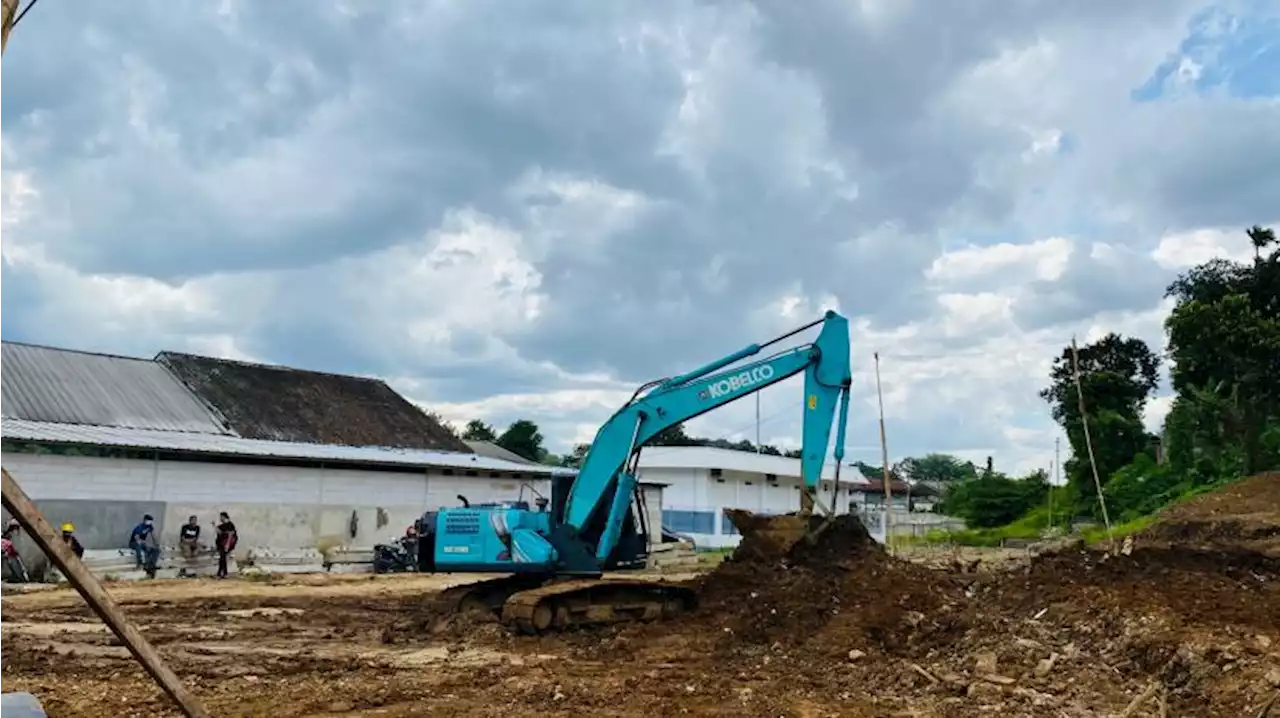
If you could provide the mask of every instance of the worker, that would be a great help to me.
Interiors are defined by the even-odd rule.
[[[190,515],[187,523],[182,526],[180,530],[180,549],[183,556],[189,559],[195,558],[198,551],[198,541],[201,528],[198,523],[198,517],[195,515]]]
[[[23,562],[14,542],[15,537],[22,530],[19,523],[15,518],[10,520],[0,536],[0,554],[10,582],[27,583],[29,579]]]
[[[11,518],[8,522],[2,534],[3,538],[12,540],[15,536],[15,535],[21,531],[21,523],[15,518]]]
[[[130,546],[135,551],[136,567],[143,569],[149,578],[155,578],[160,552],[160,548],[153,518],[150,514],[146,514],[141,522],[133,528],[130,538]]]
[[[218,555],[217,578],[227,578],[228,572],[227,559],[238,542],[238,535],[235,525],[230,519],[228,513],[224,511],[219,513],[219,519],[215,524],[216,528],[215,545]]]
[[[65,544],[70,548],[77,558],[82,558],[84,553],[84,548],[74,534],[75,528],[72,523],[68,522],[61,525],[61,537]]]

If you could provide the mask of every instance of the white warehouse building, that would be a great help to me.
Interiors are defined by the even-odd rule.
[[[662,486],[662,513],[664,529],[689,538],[700,547],[718,548],[735,546],[741,539],[724,514],[724,509],[735,508],[767,514],[783,514],[800,509],[800,459],[705,446],[656,446],[643,449],[639,461],[639,479],[643,482]],[[854,465],[841,466],[837,490],[835,464],[829,460],[824,469],[818,496],[821,503],[830,507],[834,496],[836,512],[845,513],[864,507],[870,483]]]
[[[175,546],[180,525],[194,514],[208,536],[217,513],[228,510],[240,533],[240,548],[302,549],[337,543],[365,547],[397,537],[426,510],[459,504],[459,494],[477,503],[549,495],[552,476],[574,472],[525,461],[491,445],[467,445],[380,380],[167,352],[151,359],[98,354],[5,341],[3,345],[3,464],[53,524],[72,523],[86,549],[125,548],[130,530],[146,513],[154,517],[162,544]],[[30,565],[40,554],[25,536],[17,542]]]

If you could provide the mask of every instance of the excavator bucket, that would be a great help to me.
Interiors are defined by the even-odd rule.
[[[785,556],[801,541],[813,542],[832,523],[827,516],[800,513],[781,515],[763,515],[740,509],[725,509],[725,514],[743,538],[734,554],[735,559],[758,560],[772,560]]]

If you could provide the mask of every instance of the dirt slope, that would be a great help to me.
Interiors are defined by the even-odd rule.
[[[1163,511],[1157,522],[1142,534],[1142,538],[1215,550],[1251,550],[1280,558],[1280,472],[1269,472],[1238,481]]]

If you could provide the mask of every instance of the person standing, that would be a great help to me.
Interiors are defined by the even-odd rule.
[[[215,524],[216,528],[215,545],[218,555],[217,578],[226,578],[228,574],[227,558],[234,549],[238,541],[238,536],[235,524],[231,521],[227,512],[223,511],[219,515],[219,519]]]
[[[29,581],[25,566],[13,540],[21,530],[19,522],[15,519],[11,519],[0,537],[0,550],[3,556],[4,565],[8,572],[8,577],[11,582],[25,583]]]
[[[61,525],[61,538],[77,557],[83,559],[84,549],[74,534],[75,529],[73,524],[69,522]]]

